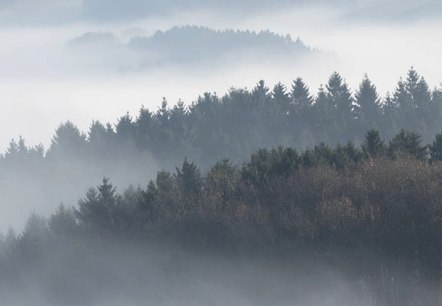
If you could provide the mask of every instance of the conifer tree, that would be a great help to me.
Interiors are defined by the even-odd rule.
[[[436,137],[432,144],[429,146],[430,156],[430,160],[431,162],[442,161],[442,133],[436,135]]]
[[[272,97],[275,103],[279,109],[277,110],[283,114],[287,114],[289,110],[290,98],[286,88],[282,83],[278,82],[274,87],[272,93]]]
[[[332,120],[335,126],[334,130],[335,130],[333,138],[338,141],[344,141],[353,137],[355,125],[355,120],[359,111],[359,106],[355,104],[351,93],[347,85],[339,74],[335,71],[329,79],[328,83],[326,86],[328,103],[330,104]]]
[[[366,157],[371,158],[377,158],[383,156],[387,153],[387,146],[386,146],[384,141],[377,130],[371,129],[366,134],[364,142],[362,146],[363,151]]]
[[[309,90],[307,86],[302,79],[303,78],[298,78],[293,82],[292,87],[292,91],[291,95],[292,99],[292,102],[297,110],[305,110],[310,108],[313,104],[314,100],[312,96],[310,94]]]
[[[371,128],[378,127],[380,122],[381,116],[381,101],[377,92],[376,88],[369,79],[367,75],[365,75],[363,80],[359,87],[359,89],[355,95],[356,104],[359,105],[360,110],[359,119],[361,124],[364,128],[364,130]]]
[[[414,158],[421,160],[426,160],[427,156],[427,147],[422,144],[421,136],[418,133],[406,131],[402,129],[399,134],[398,134],[390,141],[389,148],[389,152],[390,156],[394,158],[399,157],[402,155],[408,155]]]

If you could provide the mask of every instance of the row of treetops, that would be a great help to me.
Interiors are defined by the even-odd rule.
[[[313,96],[301,78],[296,79],[290,89],[279,83],[271,91],[261,80],[253,90],[234,89],[222,97],[207,93],[187,107],[182,101],[170,109],[165,101],[155,113],[143,108],[135,119],[128,114],[120,118],[115,125],[93,122],[88,133],[83,133],[73,124],[69,122],[63,124],[57,129],[47,152],[42,146],[31,148],[26,146],[24,140],[12,141],[9,147],[3,155],[3,159],[13,158],[22,155],[30,155],[38,157],[97,156],[102,159],[110,155],[128,151],[149,152],[159,159],[181,160],[186,156],[191,159],[200,161],[208,166],[217,160],[228,158],[236,162],[242,162],[253,152],[260,148],[275,147],[279,145],[301,148],[307,148],[323,142],[330,145],[351,140],[358,144],[362,143],[366,130],[375,129],[390,140],[402,129],[414,131],[422,135],[423,142],[429,143],[442,129],[442,91],[439,87],[431,91],[425,80],[412,68],[404,81],[401,79],[393,93],[381,99],[373,83],[366,76],[354,95],[338,72],[333,74],[326,85],[321,87],[317,95]]]

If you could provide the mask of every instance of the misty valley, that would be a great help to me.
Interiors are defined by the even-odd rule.
[[[19,306],[438,306],[442,305],[442,45],[442,0],[57,0],[0,0],[0,306]]]

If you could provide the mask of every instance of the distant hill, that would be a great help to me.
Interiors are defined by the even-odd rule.
[[[269,58],[292,56],[299,56],[307,54],[313,51],[300,40],[294,40],[289,36],[284,36],[268,31],[257,32],[245,31],[226,30],[220,31],[198,26],[184,26],[180,27],[175,27],[169,30],[156,32],[153,36],[147,37],[133,37],[130,41],[128,45],[132,48],[140,51],[147,50],[161,56],[161,60],[172,61],[195,61],[215,59],[220,59],[231,56],[237,56],[242,58],[248,54],[259,55]]]
[[[87,32],[69,41],[68,46],[75,49],[75,53],[83,54],[88,58],[96,57],[100,50],[106,50],[106,54],[111,54],[108,65],[113,66],[117,65],[119,70],[135,70],[153,66],[160,67],[171,64],[179,66],[199,63],[222,64],[275,62],[279,62],[287,60],[294,61],[310,55],[321,53],[307,46],[299,39],[294,40],[288,35],[282,35],[268,31],[255,32],[249,31],[225,30],[216,30],[199,26],[180,26],[164,31],[158,31],[150,36],[144,36],[140,29],[128,37],[128,31],[123,32],[121,40],[117,34],[109,32]],[[103,56],[100,55],[99,61],[103,63]]]

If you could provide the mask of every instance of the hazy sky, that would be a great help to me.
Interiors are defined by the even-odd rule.
[[[1,0],[0,5],[0,37],[2,44],[0,51],[0,96],[1,110],[0,150],[4,151],[10,139],[23,135],[29,144],[41,143],[48,145],[54,130],[61,121],[71,120],[85,130],[93,119],[113,122],[127,111],[134,115],[142,105],[155,110],[164,96],[173,104],[180,98],[189,103],[205,91],[224,93],[231,87],[251,87],[262,78],[271,86],[279,80],[288,85],[295,77],[302,76],[314,92],[337,69],[351,85],[354,90],[366,72],[383,93],[394,88],[398,80],[412,65],[424,76],[433,88],[441,83],[442,61],[438,60],[442,51],[442,44],[439,39],[442,25],[427,9],[439,5],[441,1],[382,1],[360,1],[348,6],[349,1],[339,1],[340,5],[332,9],[330,5],[277,9],[273,7],[247,14],[242,10],[235,14],[206,10],[149,16],[138,18],[109,19],[104,22],[85,14],[81,1],[29,0]],[[188,24],[204,25],[216,29],[270,30],[282,35],[289,34],[295,39],[299,37],[308,45],[328,54],[321,58],[314,57],[300,61],[296,59],[262,64],[259,60],[224,65],[220,68],[209,63],[199,67],[172,65],[136,71],[126,71],[120,67],[139,64],[138,55],[116,45],[80,49],[71,47],[69,41],[88,32],[112,33],[120,44],[127,42],[131,35],[150,35],[159,29],[166,30],[173,26]],[[376,18],[373,7],[378,7],[388,18]],[[414,16],[404,20],[398,16]]]

